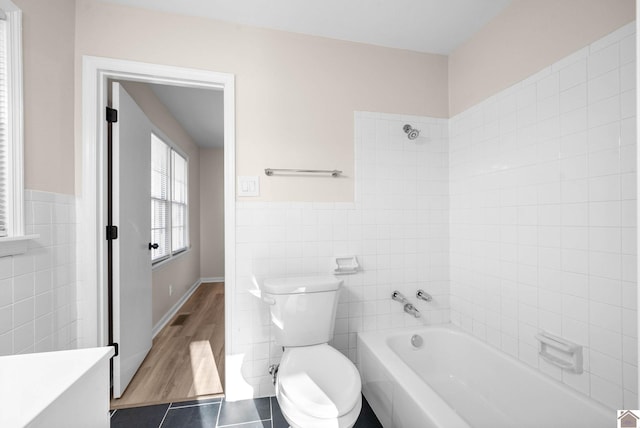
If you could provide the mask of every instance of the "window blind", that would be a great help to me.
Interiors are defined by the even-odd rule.
[[[9,133],[8,100],[7,67],[8,49],[7,44],[8,40],[7,33],[7,24],[5,20],[0,20],[0,237],[6,237],[8,234],[8,226],[9,170],[9,143],[8,139]]]
[[[151,151],[151,241],[158,244],[158,249],[153,249],[151,255],[152,261],[157,261],[169,256],[169,238],[168,234],[169,196],[169,147],[161,140],[152,134],[151,141],[152,146]]]
[[[172,149],[171,153],[172,159],[171,163],[172,167],[172,204],[171,208],[172,214],[172,252],[174,253],[186,249],[187,245],[187,189],[187,163],[186,159]]]
[[[152,250],[151,255],[152,262],[158,262],[186,249],[188,245],[188,167],[186,159],[172,148],[158,136],[151,134],[151,236],[152,242],[158,244],[158,248]]]

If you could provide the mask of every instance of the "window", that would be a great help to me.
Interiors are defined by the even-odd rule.
[[[9,238],[14,239],[24,236],[23,199],[23,144],[22,97],[21,11],[9,0],[0,0],[0,238]],[[0,250],[0,255],[6,255],[4,250]]]
[[[158,244],[158,248],[152,249],[151,258],[154,263],[167,259],[187,249],[188,245],[188,164],[186,158],[155,134],[151,134],[151,233],[152,243]]]

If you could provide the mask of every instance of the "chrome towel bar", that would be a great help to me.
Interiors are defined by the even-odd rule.
[[[271,176],[275,173],[283,173],[294,174],[298,173],[303,174],[329,174],[333,177],[338,177],[343,172],[339,170],[322,170],[300,169],[280,169],[266,168],[264,171],[267,176]]]

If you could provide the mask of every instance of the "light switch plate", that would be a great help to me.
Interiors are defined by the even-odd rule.
[[[238,196],[249,197],[254,197],[259,196],[260,192],[259,185],[259,176],[238,176]]]

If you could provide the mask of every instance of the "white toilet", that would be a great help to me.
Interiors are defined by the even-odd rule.
[[[331,276],[306,277],[265,279],[261,287],[262,297],[270,306],[277,342],[285,348],[276,378],[276,396],[284,417],[292,428],[349,428],[354,425],[360,413],[362,405],[360,375],[352,362],[327,343],[333,336],[339,289],[343,281]]]

